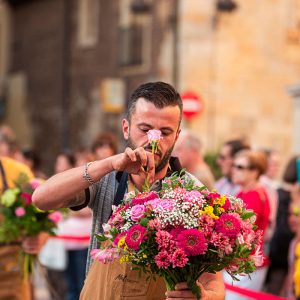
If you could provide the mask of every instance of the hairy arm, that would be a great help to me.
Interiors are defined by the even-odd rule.
[[[83,177],[85,166],[82,166],[68,170],[53,176],[42,185],[36,189],[33,195],[33,201],[36,205],[38,207],[43,210],[56,209],[63,207],[68,207],[79,206],[84,203],[86,198],[84,194],[86,189],[90,186],[90,183],[86,181]],[[107,174],[114,170],[119,171],[125,171],[132,174],[143,175],[145,176],[142,166],[147,167],[150,183],[153,182],[154,176],[154,157],[152,153],[147,152],[141,147],[135,149],[127,148],[124,152],[99,161],[95,161],[88,167],[88,173],[95,183]]]
[[[91,185],[83,177],[85,166],[74,168],[55,175],[50,178],[42,185],[36,189],[33,195],[33,201],[39,208],[44,210],[55,209],[66,207],[78,206],[84,203],[86,198],[85,195],[85,190]],[[99,180],[105,175],[113,170],[112,162],[112,158],[108,158],[103,160],[94,162],[88,167],[88,172],[95,182]]]

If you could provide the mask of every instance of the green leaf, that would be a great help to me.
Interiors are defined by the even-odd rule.
[[[242,213],[241,216],[241,217],[243,220],[248,219],[249,219],[253,216],[255,216],[255,213],[252,211],[246,211]]]
[[[149,223],[149,219],[145,218],[142,218],[139,223],[140,223],[141,226],[146,227],[147,227],[148,223]]]
[[[103,235],[101,235],[95,234],[96,239],[100,242],[102,242],[108,240],[108,238]]]

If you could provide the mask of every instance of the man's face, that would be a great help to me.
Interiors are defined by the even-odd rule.
[[[180,131],[179,126],[180,114],[180,110],[178,106],[168,106],[161,109],[156,107],[151,103],[141,98],[136,103],[135,111],[132,113],[130,122],[124,118],[123,123],[123,131],[124,137],[127,142],[128,146],[134,149],[138,147],[144,147],[146,150],[151,152],[151,148],[148,142],[147,132],[151,129],[159,129],[162,133],[162,138],[159,143],[158,149],[155,155],[156,173],[162,170],[168,163],[174,146]]]
[[[231,156],[231,149],[229,145],[224,145],[221,150],[218,158],[217,161],[218,164],[221,169],[223,176],[230,176],[233,162],[233,158]]]

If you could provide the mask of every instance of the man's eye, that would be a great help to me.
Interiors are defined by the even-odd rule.
[[[171,134],[171,132],[167,131],[162,131],[162,135],[165,136],[167,136]]]

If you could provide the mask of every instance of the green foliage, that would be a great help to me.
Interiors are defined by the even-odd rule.
[[[2,216],[0,223],[0,243],[10,243],[14,241],[19,241],[28,236],[35,236],[42,232],[46,232],[53,236],[55,227],[56,229],[56,224],[51,220],[48,217],[51,212],[39,210],[35,205],[31,203],[31,197],[34,190],[30,184],[28,176],[22,173],[21,173],[15,182],[16,188],[12,188],[7,190],[2,194],[1,199],[0,213]],[[16,212],[17,208],[23,210],[23,215],[18,216]]]
[[[222,175],[221,171],[217,163],[217,161],[218,153],[213,152],[209,152],[205,154],[204,157],[205,162],[207,163],[211,170],[216,180],[220,178]]]

